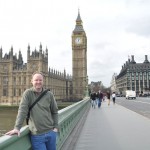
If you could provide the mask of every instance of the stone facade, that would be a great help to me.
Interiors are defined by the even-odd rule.
[[[75,100],[77,100],[84,99],[82,98],[86,95],[88,86],[87,68],[87,39],[86,34],[83,28],[82,22],[79,11],[78,14],[76,21],[76,25],[75,28],[72,33],[72,62],[73,68],[72,66],[73,80],[73,96]]]
[[[36,71],[41,71],[44,75],[44,87],[46,88],[50,88],[50,90],[54,93],[56,100],[65,100],[70,101],[72,98],[72,77],[68,75],[66,75],[65,69],[63,73],[59,72],[54,69],[48,68],[48,49],[46,48],[45,52],[42,48],[42,45],[40,44],[39,50],[30,51],[30,46],[28,46],[27,51],[27,63],[25,63],[24,64],[22,55],[20,50],[18,57],[13,53],[13,47],[11,47],[11,51],[7,54],[7,52],[3,57],[3,51],[1,47],[0,52],[0,104],[11,105],[18,105],[20,101],[22,94],[25,90],[26,89],[31,87],[31,81],[32,73]]]
[[[135,59],[134,61],[134,57],[132,54],[131,58],[132,56],[131,61],[129,58],[126,62],[122,67],[122,68],[119,74],[116,79],[117,87],[117,91],[118,91],[124,95],[126,90],[131,90],[136,91],[137,95],[145,93],[150,93],[150,63],[149,63],[147,55],[145,55],[145,59],[143,63],[136,63]]]
[[[24,63],[21,51],[20,50],[18,56],[14,55],[12,46],[10,52],[3,55],[3,51],[1,47],[0,52],[0,105],[18,105],[21,99],[22,94],[26,89],[31,87],[31,79],[33,72],[37,71],[41,71],[44,75],[44,87],[49,89],[54,93],[56,100],[65,100],[70,101],[74,100],[75,101],[83,99],[88,91],[88,87],[87,64],[87,37],[82,25],[82,22],[79,11],[77,16],[75,28],[72,33],[72,71],[73,77],[66,75],[66,70],[62,73],[48,67],[48,49],[43,50],[41,43],[38,50],[30,51],[30,45],[28,45],[27,50],[27,63]]]
[[[72,71],[73,77],[67,75],[65,69],[63,73],[55,70],[48,67],[48,49],[43,50],[41,43],[38,50],[34,49],[36,50],[30,51],[30,45],[28,45],[27,50],[27,63],[24,63],[21,51],[20,50],[18,56],[13,54],[13,48],[12,46],[10,52],[3,55],[3,51],[1,47],[0,52],[0,105],[18,105],[21,99],[22,94],[26,89],[31,87],[31,77],[34,71],[41,71],[44,75],[44,87],[49,89],[54,93],[56,100],[74,101],[83,99],[86,94],[88,90],[87,64],[87,37],[82,25],[82,22],[79,11],[76,21],[76,26],[72,33]]]
[[[118,74],[114,73],[111,80],[110,86],[111,92],[117,92],[118,93],[116,85],[116,81],[117,75]]]

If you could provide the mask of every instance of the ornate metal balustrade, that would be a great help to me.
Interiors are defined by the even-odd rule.
[[[86,111],[87,110],[90,108],[89,98],[87,96],[87,98],[74,104],[67,107],[59,111],[59,131],[57,141],[57,150],[60,150],[66,140],[69,136],[72,131],[80,119]],[[29,135],[29,131],[28,126],[24,126],[21,130],[21,134],[20,137],[16,136],[17,135],[11,136],[5,135],[1,137],[0,138],[0,150],[31,150],[31,145]]]

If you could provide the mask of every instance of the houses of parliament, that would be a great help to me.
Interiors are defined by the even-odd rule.
[[[87,73],[87,39],[86,34],[83,28],[82,21],[80,15],[80,11],[78,13],[74,30],[72,32],[72,76],[68,75],[65,69],[63,73],[49,67],[48,64],[48,49],[43,50],[41,43],[38,50],[31,50],[28,44],[27,51],[27,63],[24,63],[23,58],[21,51],[20,50],[18,56],[14,55],[12,46],[9,52],[3,55],[3,48],[0,49],[0,105],[17,105],[20,103],[21,97],[23,93],[26,89],[31,87],[31,79],[33,72],[38,71],[42,72],[44,75],[44,88],[48,88],[52,91],[55,96],[56,100],[71,101],[75,101],[80,100],[84,98],[86,89],[88,84]]]

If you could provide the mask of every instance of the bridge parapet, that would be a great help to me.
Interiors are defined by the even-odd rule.
[[[59,111],[59,132],[57,142],[57,149],[59,150],[62,146],[74,128],[80,119],[86,111],[86,110],[90,108],[89,102],[89,98],[86,99],[81,101],[67,107]]]
[[[61,110],[59,110],[59,117],[58,115],[59,121],[59,131],[57,141],[57,150],[60,150],[66,140],[69,136],[72,131],[80,119],[86,111],[86,110],[90,108],[89,98],[87,96],[87,98],[74,104],[67,107]],[[11,149],[20,150],[32,150],[29,135],[29,131],[28,126],[25,126],[21,128],[21,134],[19,138],[17,135],[12,136],[6,135],[0,137],[0,150],[13,150]]]
[[[21,128],[21,133],[19,138],[17,135],[12,136],[6,135],[5,135],[1,137],[0,138],[0,150],[31,150],[31,145],[29,135],[29,131],[28,126],[25,126]]]

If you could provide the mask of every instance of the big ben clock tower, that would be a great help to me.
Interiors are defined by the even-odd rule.
[[[80,12],[78,12],[78,16],[77,16],[75,28],[72,33],[72,65],[73,83],[73,96],[75,100],[81,100],[85,96],[85,92],[87,87],[88,82],[87,84],[87,39],[86,34],[84,30],[82,25],[82,21],[80,16]]]

